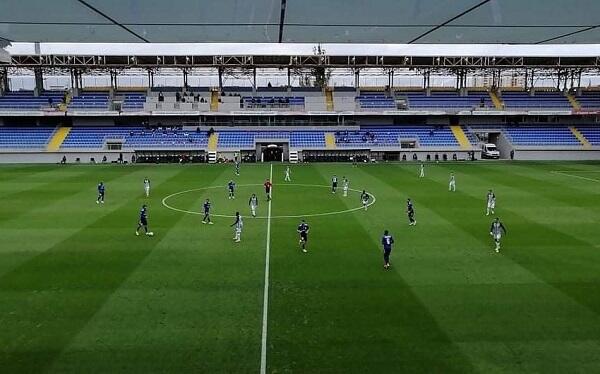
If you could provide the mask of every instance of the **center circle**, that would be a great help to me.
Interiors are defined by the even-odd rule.
[[[204,213],[200,211],[182,209],[169,204],[168,200],[178,196],[199,191],[204,191],[214,189],[221,189],[225,190],[226,186],[209,186],[185,190],[168,195],[162,199],[162,204],[167,208],[176,211],[188,214],[203,215]],[[271,215],[271,219],[296,218],[301,218],[334,215],[343,214],[353,212],[364,208],[362,205],[357,207],[343,210],[324,212],[303,214],[285,215]],[[323,185],[306,184],[287,183],[276,186],[278,188],[288,186],[304,187],[309,188],[324,188],[331,189],[331,186]],[[242,184],[236,185],[236,189],[239,187],[263,187],[263,184]],[[368,208],[376,202],[376,197],[371,193],[367,192],[371,199],[367,205]],[[234,218],[234,215],[220,214],[211,213],[211,216],[227,218]],[[348,192],[362,193],[362,191],[350,188],[348,188]],[[254,218],[261,219],[267,219],[269,216],[257,216]],[[273,195],[276,201],[277,195]]]

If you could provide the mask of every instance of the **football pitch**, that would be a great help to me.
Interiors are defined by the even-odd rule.
[[[419,178],[419,164],[385,164],[371,165],[329,164],[291,165],[291,182],[283,182],[285,164],[242,165],[240,177],[231,165],[0,165],[0,371],[7,373],[30,372],[120,372],[267,373],[532,372],[600,372],[600,163],[480,163],[425,164],[425,178]],[[487,189],[493,189],[497,198],[496,214],[508,229],[498,254],[489,233],[492,216],[485,216]],[[383,270],[381,236],[386,228],[395,238],[390,270]],[[142,205],[147,203],[152,237],[134,235]],[[300,251],[296,229],[303,217],[310,226],[308,253]],[[341,188],[333,195],[330,187],[332,175],[349,178],[351,191],[344,198]],[[233,241],[233,216],[239,210],[245,220],[240,244]],[[202,224],[202,201],[211,199],[214,225]],[[407,197],[414,201],[417,226],[409,226],[405,211]],[[367,211],[361,210],[360,193],[364,188],[376,198]],[[262,185],[272,172],[274,188],[270,209]],[[253,192],[259,197],[258,217],[252,219],[247,201]],[[106,183],[106,204],[96,204],[98,182]],[[227,181],[237,182],[236,199],[227,199]],[[457,192],[447,191],[450,172],[455,172]],[[143,178],[151,179],[150,198],[144,197]]]

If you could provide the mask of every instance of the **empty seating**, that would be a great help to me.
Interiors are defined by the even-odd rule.
[[[69,110],[108,110],[109,94],[105,92],[85,92],[77,96],[73,97],[69,105]]]
[[[408,92],[398,92],[396,97],[406,97],[409,109],[445,109],[468,110],[487,108],[495,108],[488,93],[479,91],[470,92],[465,96],[460,96],[458,92],[431,92],[431,96],[427,96],[425,92],[421,91],[412,91]]]
[[[582,144],[579,141],[573,134],[569,128],[565,126],[529,126],[525,127],[507,127],[505,130],[505,134],[507,134],[509,139],[514,145],[529,146],[578,146]]]
[[[325,148],[325,136],[323,131],[313,131],[309,130],[289,131],[237,131],[219,131],[218,148],[254,148],[257,141],[264,140],[278,141],[277,140],[289,141],[290,147],[315,148]]]
[[[534,96],[532,96],[527,92],[520,92],[504,91],[501,98],[504,103],[506,109],[514,108],[531,109],[573,109],[568,99],[564,96],[562,92],[552,91],[548,92],[542,91],[536,92]]]
[[[341,148],[372,147],[400,147],[400,140],[417,140],[420,147],[456,147],[459,145],[451,130],[448,127],[438,128],[431,126],[370,126],[368,127],[361,127],[361,130],[336,132],[336,145]]]
[[[577,126],[578,129],[588,141],[591,145],[596,146],[600,146],[600,126]]]
[[[0,148],[25,149],[40,149],[45,148],[56,128],[36,128],[32,127],[22,128],[12,128],[0,127]]]
[[[121,109],[124,111],[140,111],[144,109],[144,104],[146,101],[146,97],[145,93],[137,92],[120,92],[115,94],[115,100],[122,100],[122,104]]]
[[[390,96],[383,93],[377,93],[365,92],[356,97],[356,101],[359,105],[361,109],[381,110],[390,109],[396,109],[396,106],[394,98]]]
[[[600,109],[600,91],[582,91],[581,95],[578,95],[576,98],[582,109]]]
[[[208,142],[206,132],[201,132],[178,130],[148,130],[141,127],[74,127],[62,144],[61,148],[65,149],[82,148],[102,148],[105,142],[109,140],[122,141],[124,149],[146,149],[150,148],[155,149],[196,149],[205,148]]]
[[[60,91],[45,91],[39,96],[34,96],[33,91],[19,91],[17,92],[8,92],[4,95],[0,97],[0,110],[4,109],[9,110],[38,110],[52,106],[55,106],[62,102],[64,93]]]

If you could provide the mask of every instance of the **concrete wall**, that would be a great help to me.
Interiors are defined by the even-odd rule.
[[[555,161],[563,160],[600,160],[600,150],[581,150],[577,151],[571,150],[535,150],[515,149],[515,160],[557,160]]]
[[[104,155],[107,155],[108,162],[117,161],[120,151],[105,151],[103,152],[24,152],[16,153],[0,152],[0,163],[59,163],[64,155],[67,157],[67,163],[74,163],[77,157],[81,158],[81,163],[89,163],[91,157],[95,158],[96,163],[100,163]],[[128,152],[122,151],[124,160],[130,162],[134,152]]]

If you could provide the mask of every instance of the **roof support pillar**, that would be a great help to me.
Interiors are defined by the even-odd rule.
[[[38,96],[42,93],[44,89],[43,80],[43,73],[41,67],[35,67],[34,70],[35,85],[34,92],[34,96]]]
[[[221,94],[223,91],[223,69],[222,67],[218,67],[218,81],[219,93]]]
[[[0,96],[4,95],[9,89],[8,78],[8,71],[6,67],[5,67],[0,70]]]
[[[253,94],[256,94],[257,88],[257,73],[256,68],[255,66],[252,70],[253,79],[252,82],[252,90]]]
[[[183,77],[183,85],[184,91],[187,91],[188,89],[188,72],[186,68],[182,69]]]

